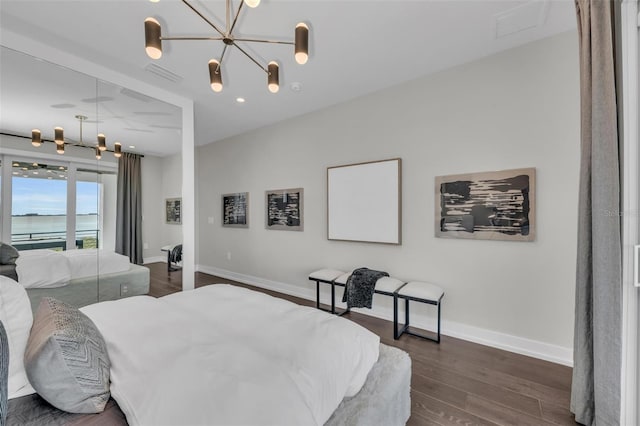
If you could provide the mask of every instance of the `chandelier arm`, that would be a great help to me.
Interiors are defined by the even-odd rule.
[[[262,43],[279,44],[292,45],[296,44],[294,42],[280,41],[274,40],[258,39],[254,39],[236,38],[235,41],[249,42]]]
[[[208,40],[221,41],[225,38],[223,37],[192,37],[188,36],[184,37],[179,36],[177,37],[161,37],[160,40]]]
[[[220,60],[217,67],[216,71],[219,71],[222,64],[223,59],[225,55],[226,51],[228,47],[229,46],[225,44],[223,51],[221,55]]]
[[[252,61],[261,69],[266,73],[269,74],[269,71],[265,68],[256,60],[248,53],[238,45],[234,41],[233,45]]]
[[[239,16],[241,11],[244,4],[244,1],[241,1],[240,5],[238,9],[232,24],[229,30],[229,34],[231,34],[233,30],[234,29]]]
[[[186,5],[199,16],[213,28],[223,37],[225,37],[225,34],[213,23],[203,15],[196,9],[186,0],[182,0],[182,2]]]

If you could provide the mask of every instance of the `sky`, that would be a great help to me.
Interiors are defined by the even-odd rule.
[[[66,198],[67,180],[50,180],[16,177],[12,178],[12,215],[22,215],[30,213],[37,213],[41,215],[66,215]],[[77,182],[76,197],[76,208],[77,214],[98,213],[98,184],[94,182]]]

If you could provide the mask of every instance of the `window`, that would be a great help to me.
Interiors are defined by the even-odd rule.
[[[115,173],[82,169],[78,169],[76,173],[76,238],[77,248],[103,248],[114,251],[115,245],[115,216],[117,175]]]
[[[34,160],[6,155],[0,155],[2,180],[0,184],[2,196],[0,207],[0,240],[9,241],[20,250],[42,249],[65,250],[71,249],[102,248],[113,251],[115,247],[116,199],[116,188],[117,176],[114,164],[98,164],[67,162],[59,162],[55,159],[45,160]]]
[[[67,231],[67,187],[68,171],[67,167],[36,163],[12,161],[12,200],[11,223],[11,240],[13,245],[20,250],[40,248],[49,248],[61,250],[66,249]]]

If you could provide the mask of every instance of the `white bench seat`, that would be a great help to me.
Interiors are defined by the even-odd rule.
[[[404,282],[398,279],[390,277],[382,277],[376,282],[375,287],[375,292],[381,294],[385,294],[393,297],[394,292],[403,286]]]
[[[333,281],[345,273],[342,271],[331,269],[322,269],[313,272],[309,274],[309,280],[325,282],[329,282],[329,283]]]
[[[436,285],[431,283],[415,281],[410,281],[396,290],[394,294],[394,339],[397,340],[405,333],[440,343],[441,315],[441,301],[444,295],[443,289]],[[438,310],[437,317],[437,329],[436,338],[431,337],[413,332],[409,330],[410,323],[409,306],[409,301],[414,301],[427,304],[436,305]],[[401,330],[398,332],[398,299],[405,299],[405,323]]]
[[[335,303],[335,285],[345,287],[348,280],[353,271],[347,272],[331,269],[320,269],[309,274],[309,280],[316,282],[316,291],[317,295],[316,306],[319,309],[336,314]],[[404,285],[404,281],[390,277],[383,277],[378,279],[375,285],[374,292],[382,295],[394,296],[394,292]],[[331,309],[324,309],[320,307],[320,283],[331,284]],[[351,311],[348,309],[339,313],[339,315],[343,315]]]

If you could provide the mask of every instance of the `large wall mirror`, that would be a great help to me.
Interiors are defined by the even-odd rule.
[[[116,141],[120,143],[120,151],[140,155],[143,167],[158,168],[169,162],[178,163],[172,196],[180,197],[182,122],[181,108],[137,92],[5,47],[0,47],[2,70],[0,77],[1,104],[0,127],[0,241],[16,248],[19,254],[17,264],[18,282],[26,287],[34,308],[41,297],[52,296],[77,306],[148,292],[149,269],[131,263],[129,257],[116,254],[116,229],[118,218],[118,159],[114,154]],[[144,204],[150,225],[163,219],[163,188],[150,188]],[[153,237],[150,242],[139,241],[159,254],[164,240]],[[63,128],[64,152],[58,153],[55,127]],[[180,229],[172,226],[167,241],[181,241]],[[105,135],[107,151],[96,151],[99,135]],[[34,143],[33,129],[39,129],[41,144]]]

